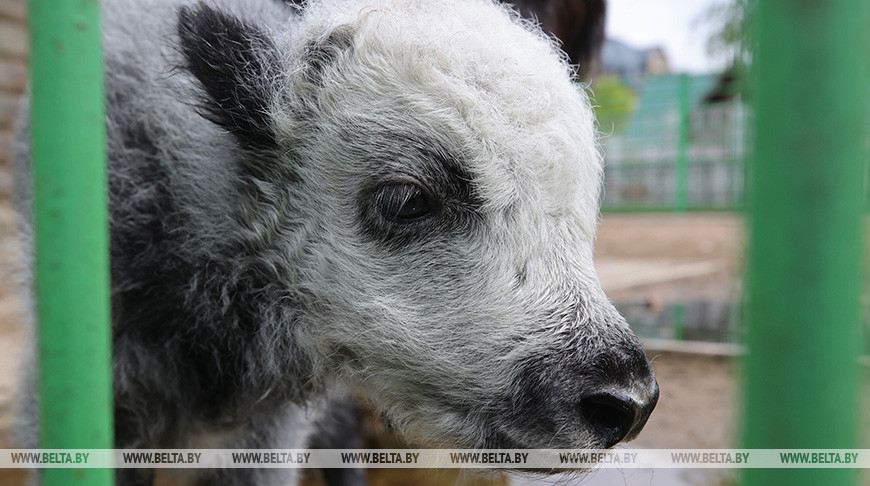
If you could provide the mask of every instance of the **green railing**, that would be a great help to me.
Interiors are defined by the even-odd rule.
[[[31,115],[30,122],[33,186],[36,309],[38,322],[41,448],[112,448],[108,262],[108,244],[105,161],[105,135],[98,2],[91,0],[30,0],[29,7],[31,42]],[[107,486],[113,483],[113,471],[100,469],[49,469],[42,470],[43,485],[52,486],[86,485]]]
[[[745,170],[744,160],[749,111],[739,98],[709,103],[704,96],[715,89],[717,80],[714,76],[689,76],[684,74],[663,76],[647,80],[639,91],[639,100],[635,110],[621,126],[621,131],[603,137],[602,146],[605,156],[605,186],[602,198],[603,211],[683,211],[738,210],[743,207]],[[604,120],[599,120],[603,130],[613,125]]]
[[[641,300],[624,300],[615,302],[616,307],[627,320],[636,334],[643,339],[701,342],[726,344],[738,346],[744,343],[743,329],[740,317],[743,311],[739,298],[733,300],[696,298],[688,300],[675,300],[661,306],[651,306],[649,301]]]

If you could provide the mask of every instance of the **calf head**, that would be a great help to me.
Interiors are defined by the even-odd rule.
[[[236,137],[246,156],[239,162],[239,186],[245,198],[237,216],[240,231],[287,292],[287,304],[299,307],[299,318],[284,325],[311,364],[309,376],[286,378],[311,384],[340,381],[371,402],[396,427],[410,437],[437,444],[471,447],[609,447],[640,432],[658,397],[657,385],[639,342],[601,290],[592,259],[602,171],[590,102],[550,39],[503,6],[487,0],[443,1],[336,1],[311,2],[292,16],[285,31],[265,28],[199,4],[180,11],[179,34],[186,65],[203,91],[203,114]]]

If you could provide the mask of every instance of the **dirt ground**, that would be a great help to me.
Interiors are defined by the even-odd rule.
[[[698,214],[604,214],[596,245],[596,265],[605,290],[612,300],[647,302],[650,307],[664,306],[675,301],[700,300],[730,300],[739,290],[744,231],[742,218],[725,212]],[[729,354],[733,350],[727,347],[688,346],[683,349],[671,347],[670,343],[646,342],[646,347],[661,389],[659,403],[645,429],[629,447],[658,448],[723,448],[736,446],[739,361]]]

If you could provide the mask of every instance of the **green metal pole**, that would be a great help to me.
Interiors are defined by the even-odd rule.
[[[681,303],[671,305],[672,323],[672,339],[680,341],[684,340],[684,311],[686,307]]]
[[[680,75],[678,92],[679,102],[678,108],[679,112],[677,144],[677,154],[675,166],[675,192],[674,196],[675,210],[681,212],[686,212],[688,205],[688,147],[689,141],[690,119],[689,84],[689,76],[685,73]]]
[[[861,342],[859,308],[861,246],[862,168],[864,153],[867,80],[863,4],[849,0],[763,0],[757,2],[757,46],[753,60],[755,87],[752,93],[755,109],[755,160],[752,166],[748,288],[748,352],[746,368],[744,441],[747,448],[855,448],[858,426],[858,357]],[[743,477],[746,485],[853,485],[856,477],[853,469],[747,469]]]
[[[105,160],[105,134],[98,2],[94,0],[30,0],[29,9],[31,40],[31,117],[30,122],[33,187],[36,310],[38,321],[41,448],[112,448],[107,214]],[[96,469],[43,469],[44,485],[110,485],[113,481],[113,471]]]

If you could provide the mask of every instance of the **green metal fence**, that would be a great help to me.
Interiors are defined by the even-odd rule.
[[[711,97],[720,81],[713,75],[694,76],[679,74],[654,77],[646,80],[639,89],[637,107],[620,126],[619,131],[602,138],[602,146],[605,156],[605,185],[602,202],[604,211],[676,211],[699,210],[737,210],[743,208],[745,169],[744,159],[749,117],[749,111],[738,97],[712,102]],[[607,132],[613,124],[603,116],[599,121],[602,131]]]
[[[649,302],[641,300],[615,301],[616,307],[627,320],[637,335],[644,339],[651,339],[715,343],[741,345],[744,341],[741,319],[743,308],[740,298],[731,300],[717,299],[698,299],[673,301],[661,306],[651,306]]]

